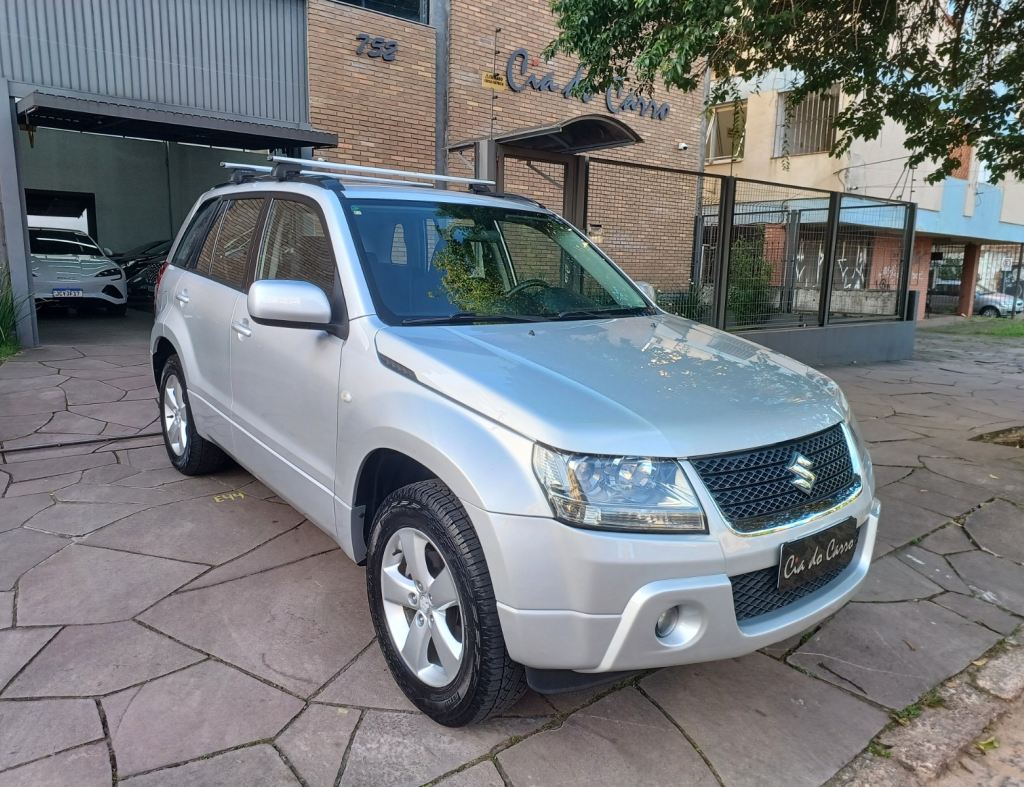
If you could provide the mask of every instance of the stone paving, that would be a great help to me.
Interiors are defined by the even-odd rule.
[[[890,714],[963,669],[1020,624],[1024,609],[1024,451],[970,439],[1024,422],[1024,350],[1006,344],[922,334],[916,361],[828,370],[844,386],[872,446],[883,509],[874,571],[856,599],[815,630],[743,659],[656,671],[598,692],[545,698],[530,694],[505,717],[465,730],[443,729],[415,711],[390,680],[375,640],[366,607],[363,569],[346,560],[332,541],[243,471],[233,469],[205,478],[184,478],[170,468],[156,432],[157,411],[143,333],[102,343],[53,344],[23,353],[0,367],[0,785],[125,783],[129,785],[244,784],[368,785],[440,783],[453,785],[678,784],[820,784],[830,779],[888,725]]]

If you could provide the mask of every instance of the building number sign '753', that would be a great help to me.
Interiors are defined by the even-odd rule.
[[[397,40],[371,36],[367,33],[361,32],[355,38],[360,42],[356,49],[356,55],[365,55],[370,58],[378,58],[386,62],[394,61],[397,54],[398,44]]]

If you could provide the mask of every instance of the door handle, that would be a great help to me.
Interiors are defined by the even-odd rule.
[[[252,335],[252,331],[244,322],[236,321],[231,324],[232,329],[242,337],[249,337]]]
[[[182,304],[187,304],[189,301],[189,297],[187,291],[182,291],[175,294],[175,298]]]

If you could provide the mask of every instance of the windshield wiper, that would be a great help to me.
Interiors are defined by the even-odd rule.
[[[493,314],[470,312],[459,312],[454,314],[426,317],[406,318],[401,321],[401,325],[419,325],[497,322],[536,322],[546,319],[538,316],[506,314]]]
[[[651,314],[649,307],[643,306],[641,307],[623,307],[603,309],[590,309],[570,310],[562,311],[551,317],[552,320],[566,320],[584,318],[596,318],[620,316],[630,316]]]

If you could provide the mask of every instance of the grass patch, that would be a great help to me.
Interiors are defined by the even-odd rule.
[[[970,336],[981,336],[1001,338],[1024,338],[1024,320],[1020,319],[1011,320],[1004,318],[976,317],[929,328],[926,323],[918,324],[921,329],[931,332]]]
[[[875,756],[887,759],[891,757],[891,752],[889,748],[876,741],[871,741],[868,745],[868,752]]]
[[[16,334],[16,327],[20,303],[15,299],[13,290],[7,270],[0,268],[0,362],[18,351],[19,346]]]
[[[921,715],[924,709],[920,703],[914,703],[901,710],[891,713],[890,716],[893,721],[902,726],[908,726],[910,723]]]

